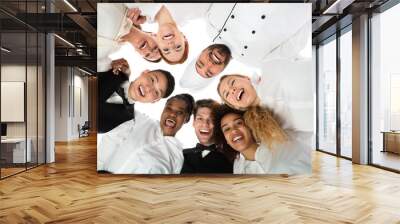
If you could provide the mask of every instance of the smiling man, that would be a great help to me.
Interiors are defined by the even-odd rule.
[[[231,51],[226,45],[222,44],[212,44],[206,48],[200,53],[198,57],[192,60],[190,64],[186,68],[184,74],[180,80],[180,85],[185,88],[189,88],[193,90],[199,90],[205,87],[210,84],[214,77],[215,77],[223,71],[229,63],[231,59]]]
[[[104,135],[98,142],[98,152],[97,156],[98,160],[97,169],[102,170],[116,174],[179,174],[181,170],[183,162],[182,146],[178,139],[175,138],[176,133],[180,130],[184,123],[188,122],[193,111],[194,101],[192,96],[188,94],[179,94],[168,99],[164,108],[159,122],[152,119],[146,115],[139,112],[135,111],[135,119],[127,121]]]
[[[199,142],[195,147],[183,150],[184,158],[184,162],[181,173],[233,173],[233,164],[229,162],[227,158],[218,150],[214,142],[214,112],[220,104],[215,101],[210,99],[197,100],[194,112],[194,117],[193,126]]]
[[[133,118],[134,118],[133,105],[135,102],[148,103],[152,103],[156,102],[162,98],[166,98],[173,92],[175,84],[174,77],[169,72],[162,70],[145,70],[133,81],[129,83],[128,70],[128,66],[126,61],[122,59],[114,61],[112,62],[113,69],[106,72],[102,72],[98,73],[98,84],[99,94],[98,98],[99,108],[99,121],[98,132],[103,133],[108,132],[122,123]]]

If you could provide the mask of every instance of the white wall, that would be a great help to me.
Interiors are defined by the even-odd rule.
[[[76,69],[71,67],[56,67],[55,100],[55,120],[56,126],[55,141],[67,141],[79,138],[78,128],[78,124],[83,125],[88,119],[88,78],[83,76],[83,73]],[[79,110],[79,105],[81,105],[81,114]]]

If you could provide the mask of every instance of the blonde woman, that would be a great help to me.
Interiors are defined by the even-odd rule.
[[[240,110],[245,110],[250,107],[255,106],[266,106],[272,110],[277,115],[283,118],[282,127],[286,129],[290,129],[313,132],[314,126],[313,118],[314,108],[314,96],[313,92],[314,88],[314,81],[312,75],[312,68],[308,61],[298,61],[294,62],[283,60],[277,60],[267,64],[261,69],[262,74],[251,78],[245,74],[230,74],[221,77],[217,90],[222,100],[231,107]]]
[[[215,128],[216,140],[223,148],[228,157],[234,162],[234,174],[303,174],[311,172],[310,149],[304,142],[299,141],[299,133],[283,129],[269,109],[257,106],[249,108],[246,112],[233,109],[225,105],[219,108],[216,114],[216,123]]]

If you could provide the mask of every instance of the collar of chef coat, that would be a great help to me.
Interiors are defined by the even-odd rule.
[[[195,66],[197,59],[199,55],[193,59],[186,68],[179,82],[181,87],[190,89],[194,91],[197,91],[202,89],[208,86],[216,77],[216,76],[209,78],[204,78],[197,73]]]

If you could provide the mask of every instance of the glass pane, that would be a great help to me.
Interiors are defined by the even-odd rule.
[[[1,147],[1,168],[2,178],[25,170],[26,160],[30,161],[30,157],[31,153],[30,148],[31,142],[26,140],[25,100],[26,82],[26,36],[25,32],[15,33],[3,33],[1,35],[1,47],[8,50],[1,50],[1,120],[6,133],[2,134]],[[25,151],[27,147],[29,151]]]
[[[392,8],[380,14],[375,14],[371,21],[372,23],[372,53],[372,114],[372,147],[373,151],[372,158],[372,163],[393,169],[400,170],[400,107],[399,103],[400,95],[400,64],[398,58],[398,52],[400,52],[400,32],[398,28],[398,21],[400,21],[400,3]]]
[[[318,82],[319,88],[318,105],[319,121],[318,125],[319,129],[319,135],[318,139],[319,149],[332,153],[336,153],[336,40],[334,40],[320,46],[318,50],[319,58],[318,57],[319,72],[318,70],[319,77]]]
[[[30,142],[30,157],[27,164],[28,168],[32,167],[37,165],[37,159],[38,141],[37,143],[38,121],[37,117],[38,115],[38,99],[37,93],[38,89],[37,85],[38,83],[38,69],[37,65],[38,61],[38,52],[37,45],[38,37],[36,32],[27,33],[28,62],[27,65],[27,83],[26,81],[27,89],[27,109],[27,141]]]
[[[340,108],[341,112],[340,116],[341,122],[341,155],[351,158],[352,156],[352,34],[351,30],[340,37],[340,67],[341,71],[340,86]]]

